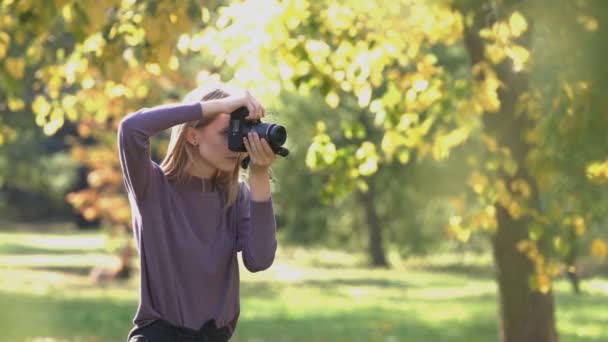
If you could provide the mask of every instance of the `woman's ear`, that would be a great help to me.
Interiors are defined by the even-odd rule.
[[[187,132],[186,133],[186,138],[187,142],[193,145],[197,145],[198,144],[197,139],[197,131],[192,128],[189,127]]]

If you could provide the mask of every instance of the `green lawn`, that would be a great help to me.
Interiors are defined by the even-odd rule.
[[[234,341],[496,341],[496,294],[489,258],[444,256],[402,263],[390,270],[375,270],[362,267],[360,257],[322,249],[280,248],[274,265],[270,270],[255,274],[242,270],[242,311]],[[124,341],[137,305],[138,282],[137,275],[126,281],[94,285],[87,278],[89,267],[114,260],[105,252],[106,238],[99,233],[58,233],[0,232],[0,341]],[[567,282],[559,281],[556,286],[557,317],[560,341],[608,341],[608,279],[594,278],[583,282],[584,296],[571,295]]]

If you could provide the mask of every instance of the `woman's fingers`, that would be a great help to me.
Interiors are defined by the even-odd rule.
[[[249,113],[245,118],[248,120],[255,121],[260,119],[265,116],[265,109],[262,105],[252,93],[248,90],[239,89],[237,88],[232,95],[227,98],[222,100],[223,111],[229,113],[241,107],[246,107]],[[204,108],[208,110],[210,109]]]
[[[249,113],[246,119],[254,121],[262,118],[265,114],[265,109],[257,99],[252,95],[250,91],[245,91],[245,96],[244,100]]]
[[[274,153],[266,139],[261,139],[261,145],[262,149],[266,155],[267,156],[270,158],[274,158]]]
[[[259,136],[255,133],[250,132],[248,135],[248,138],[250,142],[250,146],[252,150],[252,153],[255,155],[256,159],[260,159],[264,157],[263,156],[260,150],[259,141]]]
[[[247,101],[245,104],[246,108],[247,106],[248,113],[246,117],[244,118],[249,120],[253,117],[255,110],[255,108],[252,102],[251,101]]]
[[[245,148],[250,159],[252,159],[254,158],[251,151],[252,150],[249,142],[247,138],[245,137],[243,137],[243,142],[245,146]]]
[[[274,161],[275,157],[274,153],[265,139],[260,139],[258,134],[250,132],[247,137],[243,138],[245,147],[248,152],[251,159],[252,163],[262,166],[269,166]]]
[[[256,100],[257,101],[255,101],[258,107],[258,115],[259,113],[258,119],[261,119],[265,114],[265,109],[260,102]]]

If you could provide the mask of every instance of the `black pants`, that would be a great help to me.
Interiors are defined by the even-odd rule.
[[[227,342],[229,339],[228,327],[217,328],[213,320],[207,321],[199,331],[183,327],[178,327],[162,320],[158,320],[141,328],[136,329],[130,333],[128,342]]]

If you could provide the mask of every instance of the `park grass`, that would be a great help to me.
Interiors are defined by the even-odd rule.
[[[443,255],[400,262],[395,260],[393,269],[372,269],[364,267],[361,256],[318,248],[288,247],[281,245],[272,269],[254,274],[242,269],[241,300],[242,312],[233,341],[497,341],[496,291],[490,257],[486,256]],[[45,233],[20,230],[0,232],[0,341],[124,341],[137,306],[138,280],[136,275],[127,281],[93,284],[86,276],[92,266],[114,262],[106,249],[108,241],[104,234],[66,231],[59,233]],[[574,295],[565,281],[557,281],[555,291],[560,341],[608,341],[608,279],[597,277],[583,281],[584,295]]]

